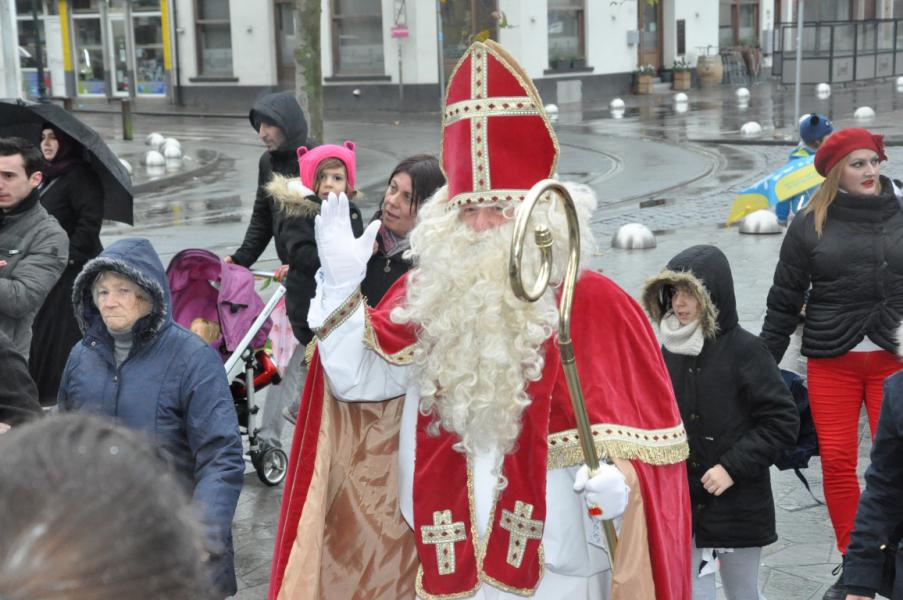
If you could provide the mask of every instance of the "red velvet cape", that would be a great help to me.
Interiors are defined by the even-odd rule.
[[[650,555],[657,600],[687,600],[690,596],[690,558],[691,536],[690,511],[685,472],[686,440],[669,377],[649,322],[635,301],[608,278],[585,271],[575,290],[571,332],[580,378],[597,448],[615,457],[631,460],[639,480],[644,501]],[[273,558],[269,599],[275,600],[281,585],[312,475],[322,408],[324,376],[317,352],[312,359],[302,398],[302,408],[295,430]],[[549,414],[549,467],[566,466],[583,462],[574,434],[575,423],[563,374],[559,366]],[[405,301],[406,283],[404,276],[391,288],[377,308],[367,310],[374,349],[384,356],[399,356],[417,340],[412,326],[393,323],[388,315],[393,307]],[[549,352],[557,353],[557,344],[548,344]]]

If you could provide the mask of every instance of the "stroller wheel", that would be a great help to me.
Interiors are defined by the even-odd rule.
[[[252,458],[252,462],[262,483],[268,486],[276,486],[283,482],[286,475],[288,461],[287,456],[283,450],[278,448],[266,448],[263,452]]]

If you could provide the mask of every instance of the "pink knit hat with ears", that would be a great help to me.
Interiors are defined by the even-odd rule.
[[[312,190],[316,190],[316,183],[315,179],[318,165],[328,158],[337,158],[345,165],[349,191],[354,191],[356,169],[355,162],[355,144],[351,141],[345,141],[341,146],[330,144],[321,145],[311,149],[302,146],[297,149],[297,155],[299,163],[300,176],[302,184]]]

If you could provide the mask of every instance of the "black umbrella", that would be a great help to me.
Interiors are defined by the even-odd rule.
[[[40,139],[41,126],[45,123],[50,123],[67,134],[83,146],[85,156],[102,183],[104,194],[104,218],[133,225],[133,195],[130,175],[124,166],[96,131],[58,105],[50,103],[30,103],[19,100],[0,100],[0,136],[16,136],[25,137],[33,142]]]

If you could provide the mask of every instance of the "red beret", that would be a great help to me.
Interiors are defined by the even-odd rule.
[[[862,149],[874,150],[878,155],[879,161],[886,161],[887,157],[884,150],[884,136],[875,134],[865,129],[859,128],[848,128],[832,133],[817,150],[814,161],[815,168],[820,175],[826,177],[833,167],[845,157],[854,151]]]

